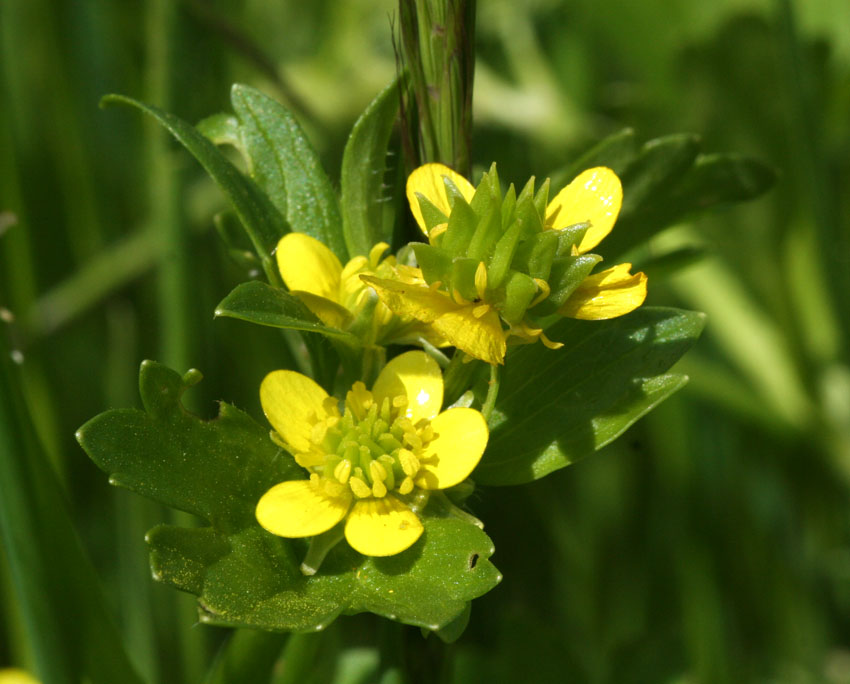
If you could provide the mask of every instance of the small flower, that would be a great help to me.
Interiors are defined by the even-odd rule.
[[[0,669],[0,684],[39,684],[39,682],[27,672],[21,669],[13,668],[8,668],[4,669]]]
[[[325,325],[357,334],[367,344],[384,344],[388,342],[414,342],[423,336],[436,346],[446,346],[446,341],[435,337],[427,327],[410,318],[402,320],[386,307],[360,279],[360,275],[388,276],[392,273],[396,262],[394,256],[380,258],[390,248],[387,243],[379,243],[372,248],[368,257],[358,256],[350,260],[344,267],[334,253],[323,243],[306,234],[294,232],[286,235],[279,241],[275,252],[279,270],[287,288],[305,304]]]
[[[342,412],[337,401],[311,379],[294,371],[282,370],[271,372],[261,384],[260,395],[264,412],[282,442],[298,463],[310,473],[309,479],[281,482],[263,495],[255,509],[259,524],[273,534],[289,538],[312,537],[325,533],[345,519],[344,536],[355,550],[367,556],[390,556],[408,549],[421,535],[424,528],[416,512],[431,491],[452,487],[464,481],[479,462],[488,439],[488,427],[481,413],[470,408],[453,408],[440,412],[443,399],[443,378],[437,363],[422,351],[411,351],[394,358],[384,367],[370,392],[362,382],[356,382],[346,396]]]
[[[517,239],[507,251],[507,261],[495,257],[508,233],[496,228],[476,244],[478,237],[487,235],[488,218],[481,218],[471,237],[462,241],[463,247],[453,255],[445,247],[454,205],[462,200],[467,212],[473,211],[477,190],[463,177],[442,164],[427,164],[413,171],[407,181],[407,195],[413,215],[431,245],[437,266],[447,272],[468,257],[468,250],[476,249],[478,263],[472,263],[474,278],[467,277],[467,282],[474,282],[474,291],[464,293],[455,288],[447,288],[442,281],[427,282],[422,270],[416,269],[404,275],[396,269],[392,279],[366,274],[361,278],[373,287],[391,310],[400,315],[412,317],[429,324],[452,344],[471,356],[493,364],[503,363],[507,341],[511,337],[524,342],[539,340],[552,349],[562,345],[550,341],[539,327],[525,313],[546,299],[550,293],[549,276],[557,240],[538,241],[542,254],[548,253],[548,265],[542,268],[543,275],[516,271],[506,278],[508,263],[519,250]],[[608,168],[598,167],[582,172],[547,204],[538,223],[540,231],[559,233],[583,225],[586,229],[577,244],[572,244],[570,255],[576,258],[589,252],[612,230],[622,204],[622,188],[618,176]],[[587,277],[551,312],[572,318],[599,320],[620,316],[640,306],[645,299],[647,278],[643,273],[630,274],[631,264],[622,264]],[[546,263],[546,257],[538,257],[533,253],[525,255],[526,263]],[[498,287],[487,286],[494,271],[499,272]]]

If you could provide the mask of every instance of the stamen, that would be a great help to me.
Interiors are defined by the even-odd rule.
[[[528,308],[532,308],[548,297],[551,291],[550,287],[547,281],[539,278],[534,278],[534,283],[539,287],[540,292],[536,298],[531,303]]]
[[[343,484],[347,483],[351,473],[352,468],[352,464],[350,460],[344,458],[336,467],[333,474],[337,481]]]
[[[351,477],[348,483],[354,495],[359,498],[366,498],[372,495],[372,491],[365,481],[357,477]]]
[[[485,263],[481,261],[476,269],[474,280],[475,286],[479,299],[484,301],[487,287],[487,271]]]
[[[556,342],[549,339],[545,334],[541,332],[540,337],[541,342],[548,348],[553,350],[563,348],[564,344],[560,342]]]
[[[485,303],[477,306],[472,309],[472,314],[475,318],[479,319],[485,315],[490,309],[490,305]]]
[[[381,498],[387,495],[387,488],[382,481],[376,481],[372,487],[372,494],[376,497]]]
[[[408,476],[404,478],[398,489],[399,493],[403,495],[408,494],[413,491],[414,485],[412,478]]]
[[[370,473],[373,483],[382,482],[387,478],[387,472],[384,466],[379,462],[379,461],[375,460],[370,463]]]
[[[471,304],[471,302],[465,299],[460,292],[455,288],[452,293],[452,297],[457,304],[464,306]]]
[[[400,449],[398,453],[398,459],[405,474],[411,478],[417,474],[420,468],[420,462],[410,450],[406,449]]]

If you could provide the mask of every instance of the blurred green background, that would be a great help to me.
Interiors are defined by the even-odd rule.
[[[603,136],[631,126],[642,140],[684,130],[702,135],[704,152],[746,152],[776,167],[780,181],[765,198],[671,228],[631,256],[637,265],[677,245],[700,245],[705,257],[684,269],[650,272],[650,304],[695,308],[710,314],[706,334],[678,368],[691,375],[690,385],[594,458],[523,488],[481,489],[471,504],[497,546],[494,561],[506,576],[501,586],[474,604],[469,630],[452,649],[449,667],[456,682],[850,682],[850,249],[850,15],[845,0],[726,0],[703,4],[680,0],[489,1],[478,4],[473,160],[479,170],[496,159],[502,178],[516,181],[557,171]],[[193,122],[227,108],[231,82],[256,85],[294,110],[335,179],[345,138],[358,114],[396,72],[391,32],[395,2],[197,0],[118,3],[107,0],[5,0],[0,5],[0,323],[38,439],[63,489],[54,505],[67,506],[134,665],[150,684],[200,681],[226,631],[196,625],[193,601],[149,580],[144,531],[175,514],[110,486],[74,441],[74,430],[106,407],[138,406],[137,367],[145,357],[207,375],[188,400],[195,411],[211,417],[220,398],[261,416],[256,389],[265,373],[287,362],[277,332],[211,316],[216,303],[245,277],[211,227],[225,201],[194,160],[134,111],[97,108],[100,96],[114,91],[146,100]],[[0,665],[30,663],[34,651],[6,557],[0,554]],[[334,681],[355,681],[374,664],[375,620],[359,617],[339,620],[333,641],[345,656]],[[333,667],[326,663],[315,681],[332,681]]]

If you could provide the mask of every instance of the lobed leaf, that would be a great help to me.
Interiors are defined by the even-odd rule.
[[[114,410],[96,417],[79,430],[78,440],[97,465],[110,474],[111,482],[179,509],[195,513],[211,524],[202,528],[157,527],[148,534],[153,574],[158,580],[198,596],[200,619],[208,623],[273,630],[310,631],[323,628],[339,615],[367,611],[436,631],[460,616],[470,600],[492,589],[501,577],[489,560],[494,548],[488,537],[472,523],[434,513],[424,516],[425,533],[411,548],[395,556],[379,558],[362,557],[342,542],[331,551],[316,576],[305,577],[299,570],[307,546],[305,541],[282,539],[263,530],[254,519],[255,504],[268,488],[283,480],[303,478],[305,474],[268,436],[268,430],[237,409],[224,403],[217,418],[206,422],[184,411],[179,399],[193,375],[182,376],[158,363],[144,362],[139,378],[145,410]]]

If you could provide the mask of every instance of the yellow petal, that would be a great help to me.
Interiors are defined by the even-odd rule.
[[[310,436],[315,419],[328,417],[322,402],[329,396],[315,381],[297,372],[286,370],[278,370],[268,374],[261,383],[260,392],[261,405],[266,416],[270,423],[283,439],[297,451],[308,451],[311,445]]]
[[[305,291],[293,290],[292,294],[298,297],[317,318],[325,325],[339,329],[345,330],[352,321],[353,316],[349,310],[332,300]]]
[[[618,177],[611,169],[604,167],[597,167],[584,171],[557,194],[547,207],[546,214],[546,227],[557,229],[580,223],[589,222],[590,226],[578,247],[578,253],[585,253],[597,245],[611,230],[618,216],[622,202],[622,186]]]
[[[345,536],[349,544],[359,553],[370,556],[388,556],[397,554],[409,548],[421,535],[424,529],[420,519],[403,503],[392,495],[377,499],[372,498],[356,501],[348,517],[345,527]]]
[[[338,258],[321,242],[303,233],[289,233],[279,240],[276,250],[277,263],[282,277],[287,287],[293,291],[304,291],[334,301],[339,301],[339,289],[342,266]]]
[[[647,278],[644,273],[630,274],[631,264],[625,263],[587,277],[576,290],[559,309],[560,314],[567,317],[589,320],[602,320],[617,317],[630,312],[642,304],[645,299],[647,291]]]
[[[400,395],[407,397],[407,415],[414,423],[421,419],[430,420],[439,414],[443,400],[443,380],[440,368],[436,361],[422,351],[410,351],[395,357],[381,370],[372,391],[375,400],[379,405],[385,397],[391,399]]]
[[[475,189],[468,180],[445,165],[437,163],[430,163],[419,167],[412,172],[408,178],[406,188],[406,192],[410,207],[415,219],[423,232],[427,234],[426,227],[416,193],[422,194],[448,217],[451,210],[442,176],[448,176],[466,200],[470,201],[474,194]]]
[[[328,530],[345,518],[351,503],[351,494],[335,497],[329,496],[320,485],[309,480],[286,481],[274,486],[262,496],[256,507],[256,517],[261,526],[273,534],[285,537],[305,537],[318,535]]]
[[[498,315],[493,308],[480,316],[476,316],[478,306],[470,304],[465,306],[460,306],[439,316],[431,324],[434,330],[456,347],[473,357],[491,364],[503,364],[506,348],[505,334]]]
[[[362,275],[361,279],[375,289],[381,299],[391,311],[400,316],[407,316],[428,323],[440,316],[456,308],[457,304],[451,300],[447,294],[430,288],[426,285],[405,283],[398,280],[377,278],[372,276]]]
[[[468,408],[453,408],[442,413],[432,421],[431,425],[437,436],[427,447],[422,457],[422,466],[414,484],[425,489],[445,489],[460,483],[470,475],[480,460],[488,440],[489,432],[485,419],[479,411]]]

